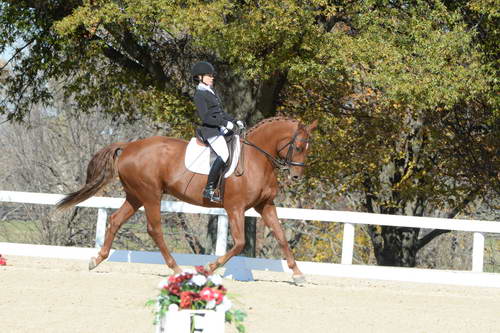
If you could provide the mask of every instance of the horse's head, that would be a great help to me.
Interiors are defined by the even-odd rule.
[[[304,125],[299,122],[297,129],[293,134],[291,138],[288,138],[279,143],[278,155],[289,168],[291,177],[296,180],[302,176],[304,172],[305,162],[309,151],[310,145],[309,146],[311,133],[317,126],[318,122],[316,119],[311,125]]]

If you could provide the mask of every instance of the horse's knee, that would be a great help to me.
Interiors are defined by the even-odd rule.
[[[283,232],[274,232],[274,235],[276,240],[279,245],[279,246],[283,248],[288,246],[288,242]]]
[[[118,211],[115,211],[115,212],[111,214],[109,220],[110,218],[110,222],[114,221],[117,217],[118,215]]]

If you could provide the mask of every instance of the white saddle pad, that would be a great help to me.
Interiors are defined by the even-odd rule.
[[[208,146],[202,146],[198,144],[196,138],[192,138],[189,143],[186,149],[185,160],[185,165],[187,169],[195,173],[204,174],[208,175],[210,168],[210,155],[211,151]],[[233,155],[230,168],[229,169],[224,176],[226,178],[230,176],[234,171],[237,167],[240,153],[240,145],[239,136],[235,135],[234,139],[233,139],[236,144],[236,148]]]

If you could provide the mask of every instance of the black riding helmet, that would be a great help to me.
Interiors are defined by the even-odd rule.
[[[214,68],[213,65],[208,62],[203,61],[197,63],[192,67],[191,72],[193,78],[195,78],[200,75],[204,75],[208,74],[215,75],[216,73]]]

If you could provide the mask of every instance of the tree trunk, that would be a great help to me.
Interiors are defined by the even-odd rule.
[[[417,228],[369,225],[367,229],[374,247],[374,252],[378,265],[387,266],[414,267],[416,263],[416,256],[418,252],[430,242],[441,235],[450,232],[450,230],[435,229],[425,234],[423,237],[419,238],[421,229]],[[474,189],[457,205],[447,214],[447,218],[453,218],[474,199],[478,192]],[[407,212],[412,212],[411,216],[423,216],[426,201],[420,199],[413,202],[406,202]],[[374,202],[372,196],[366,196],[365,208],[369,212],[374,213]],[[395,209],[379,206],[378,210],[384,213],[396,214]],[[401,214],[405,210],[398,212]]]
[[[278,103],[278,97],[284,87],[286,80],[286,74],[279,74],[268,80],[258,84],[244,79],[229,72],[225,72],[225,75],[221,77],[221,82],[216,82],[216,88],[223,97],[225,111],[251,126],[263,119],[275,116]]]
[[[241,254],[241,255],[249,257],[256,257],[256,232],[257,218],[253,217],[245,217],[245,246]],[[207,232],[209,241],[208,242],[206,253],[215,254],[217,237],[218,215],[213,215],[208,218]],[[228,247],[232,245],[229,243]]]
[[[216,215],[209,215],[208,219],[207,230],[208,240],[207,249],[207,253],[211,254],[215,254],[216,248],[217,232],[218,220],[218,216]]]
[[[416,256],[418,249],[418,237],[420,229],[418,228],[395,227],[389,226],[369,226],[368,228],[374,248],[375,255],[378,265],[385,266],[414,267],[416,262]]]
[[[241,254],[242,255],[248,257],[255,257],[256,255],[256,232],[257,218],[255,217],[245,217],[245,246]]]

